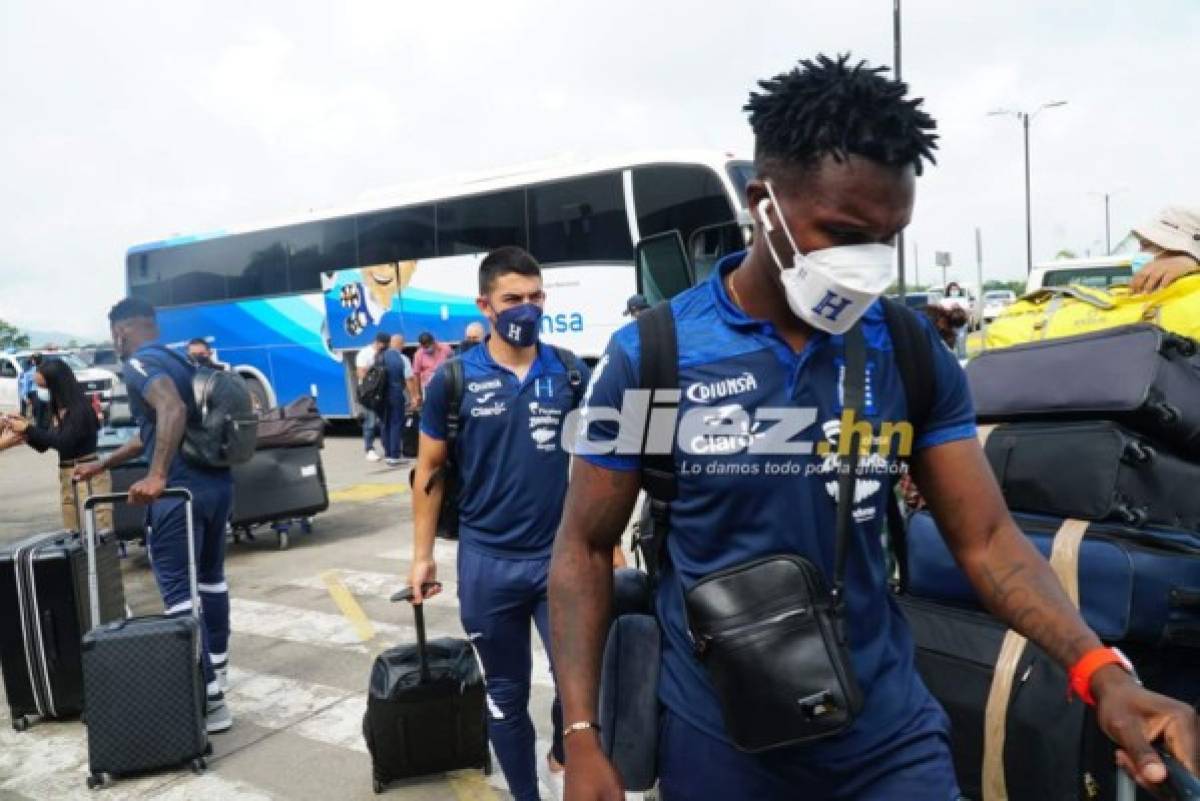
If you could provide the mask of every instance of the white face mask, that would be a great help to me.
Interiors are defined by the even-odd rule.
[[[765,239],[774,261],[779,269],[789,305],[793,313],[813,327],[834,334],[844,334],[857,322],[891,282],[895,251],[893,247],[881,244],[854,245],[828,248],[802,255],[786,224],[783,228],[794,254],[792,267],[786,267],[768,235],[776,228],[766,215],[764,201],[757,207],[767,235]],[[771,184],[767,182],[766,187],[782,225],[782,211]]]

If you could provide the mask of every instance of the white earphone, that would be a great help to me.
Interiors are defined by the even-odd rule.
[[[771,198],[767,197],[761,200],[756,206],[756,210],[766,232],[771,234],[775,228],[774,224],[770,220],[766,210],[772,203]]]

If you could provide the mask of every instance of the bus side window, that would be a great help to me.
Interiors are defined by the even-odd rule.
[[[639,293],[643,295],[651,305],[671,298],[693,285],[693,277],[679,232],[673,230],[643,238],[635,247],[635,256],[638,267],[637,283]]]
[[[503,246],[527,247],[527,226],[524,189],[517,189],[446,201],[437,205],[437,253],[438,257],[484,252]]]
[[[713,170],[701,166],[663,165],[635,168],[633,172],[634,200],[637,212],[639,233],[643,238],[676,229],[685,243],[690,241],[693,233],[701,227],[728,222],[736,217],[721,180]]]
[[[597,261],[627,261],[632,247],[624,204],[621,173],[612,172],[533,186],[528,191],[532,254],[542,263]]]

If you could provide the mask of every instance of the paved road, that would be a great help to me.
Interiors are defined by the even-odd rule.
[[[406,468],[393,470],[363,461],[358,438],[329,438],[323,455],[332,501],[329,511],[316,517],[312,535],[294,534],[290,550],[280,552],[268,531],[254,542],[231,545],[226,565],[232,594],[231,704],[236,720],[233,732],[213,738],[215,753],[205,777],[179,772],[121,782],[102,797],[107,801],[122,799],[372,799],[371,774],[360,728],[372,655],[390,645],[414,639],[407,609],[391,606],[386,599],[407,574],[411,549],[411,511]],[[20,735],[10,729],[7,705],[0,703],[0,799],[97,799],[85,789],[86,751],[83,729],[78,722],[43,723]],[[25,448],[0,453],[0,542],[57,526],[55,460]],[[394,786],[385,799],[509,799],[499,770],[486,780],[478,771],[467,771]],[[162,611],[142,549],[133,547],[123,565],[126,591],[135,614]],[[539,645],[535,661],[532,710],[540,738],[548,737],[552,691],[546,659]],[[448,592],[431,602],[427,616],[431,636],[462,636],[452,581]],[[454,578],[455,544],[438,541],[442,578]]]

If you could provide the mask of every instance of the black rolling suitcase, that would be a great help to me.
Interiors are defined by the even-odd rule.
[[[390,781],[465,768],[479,768],[490,774],[491,764],[486,725],[485,687],[482,673],[471,645],[467,639],[441,638],[426,642],[422,605],[413,605],[418,643],[394,647],[377,656],[372,669],[367,708],[363,723],[364,738],[371,756],[375,793],[381,793]],[[392,601],[412,601],[411,589],[395,594]]]
[[[1084,421],[1080,422],[1002,424],[987,433],[985,452],[1002,490],[1007,506],[1013,510],[1100,521],[1113,521],[1137,527],[1149,524],[1184,530],[1200,531],[1200,463],[1189,461],[1111,421]]]
[[[1136,324],[1078,336],[1027,344],[982,353],[968,364],[966,373],[980,422],[1014,422],[1036,420],[1109,419],[1170,444],[1181,452],[1200,454],[1200,358],[1194,341],[1148,324]]]
[[[402,456],[406,458],[416,458],[418,454],[419,446],[420,416],[418,412],[412,412],[407,415],[405,420],[404,427],[402,434]]]
[[[235,527],[310,516],[328,509],[329,502],[319,446],[259,449],[248,462],[234,465],[232,469],[234,488],[231,522]]]
[[[189,764],[197,774],[206,768],[205,757],[210,751],[205,723],[206,692],[201,663],[200,605],[194,557],[194,537],[191,493],[184,489],[167,489],[162,498],[180,498],[187,506],[186,511],[192,615],[178,617],[159,615],[132,618],[95,627],[83,637],[83,675],[86,704],[89,769],[88,787],[109,786],[116,777]],[[87,538],[90,546],[95,529],[94,507],[98,503],[125,503],[124,495],[96,495],[85,501]],[[99,603],[92,567],[89,563],[89,596],[93,611]]]
[[[63,531],[26,538],[0,549],[0,661],[13,728],[22,732],[29,726],[29,717],[69,718],[83,711],[83,686],[80,638],[91,626],[92,617],[88,601],[86,556],[79,534]],[[99,621],[106,622],[124,617],[125,605],[116,541],[111,538],[97,548],[96,559],[99,589]]]
[[[122,541],[144,541],[146,534],[146,507],[124,504],[116,504],[113,509],[114,534]],[[126,493],[133,484],[145,478],[148,470],[148,463],[142,456],[109,470],[113,493]],[[138,428],[124,426],[102,429],[98,437],[97,454],[102,460],[130,440],[137,432]]]
[[[1004,726],[1002,769],[1009,799],[1024,801],[1062,801],[1066,800],[1115,801],[1120,778],[1115,767],[1115,748],[1096,724],[1092,708],[1068,697],[1066,672],[1042,651],[1029,643],[1018,662]],[[948,714],[951,724],[951,750],[961,793],[970,801],[983,800],[986,712],[996,664],[1007,629],[988,615],[903,597],[898,601],[911,629],[916,648],[916,664],[923,681]]]

